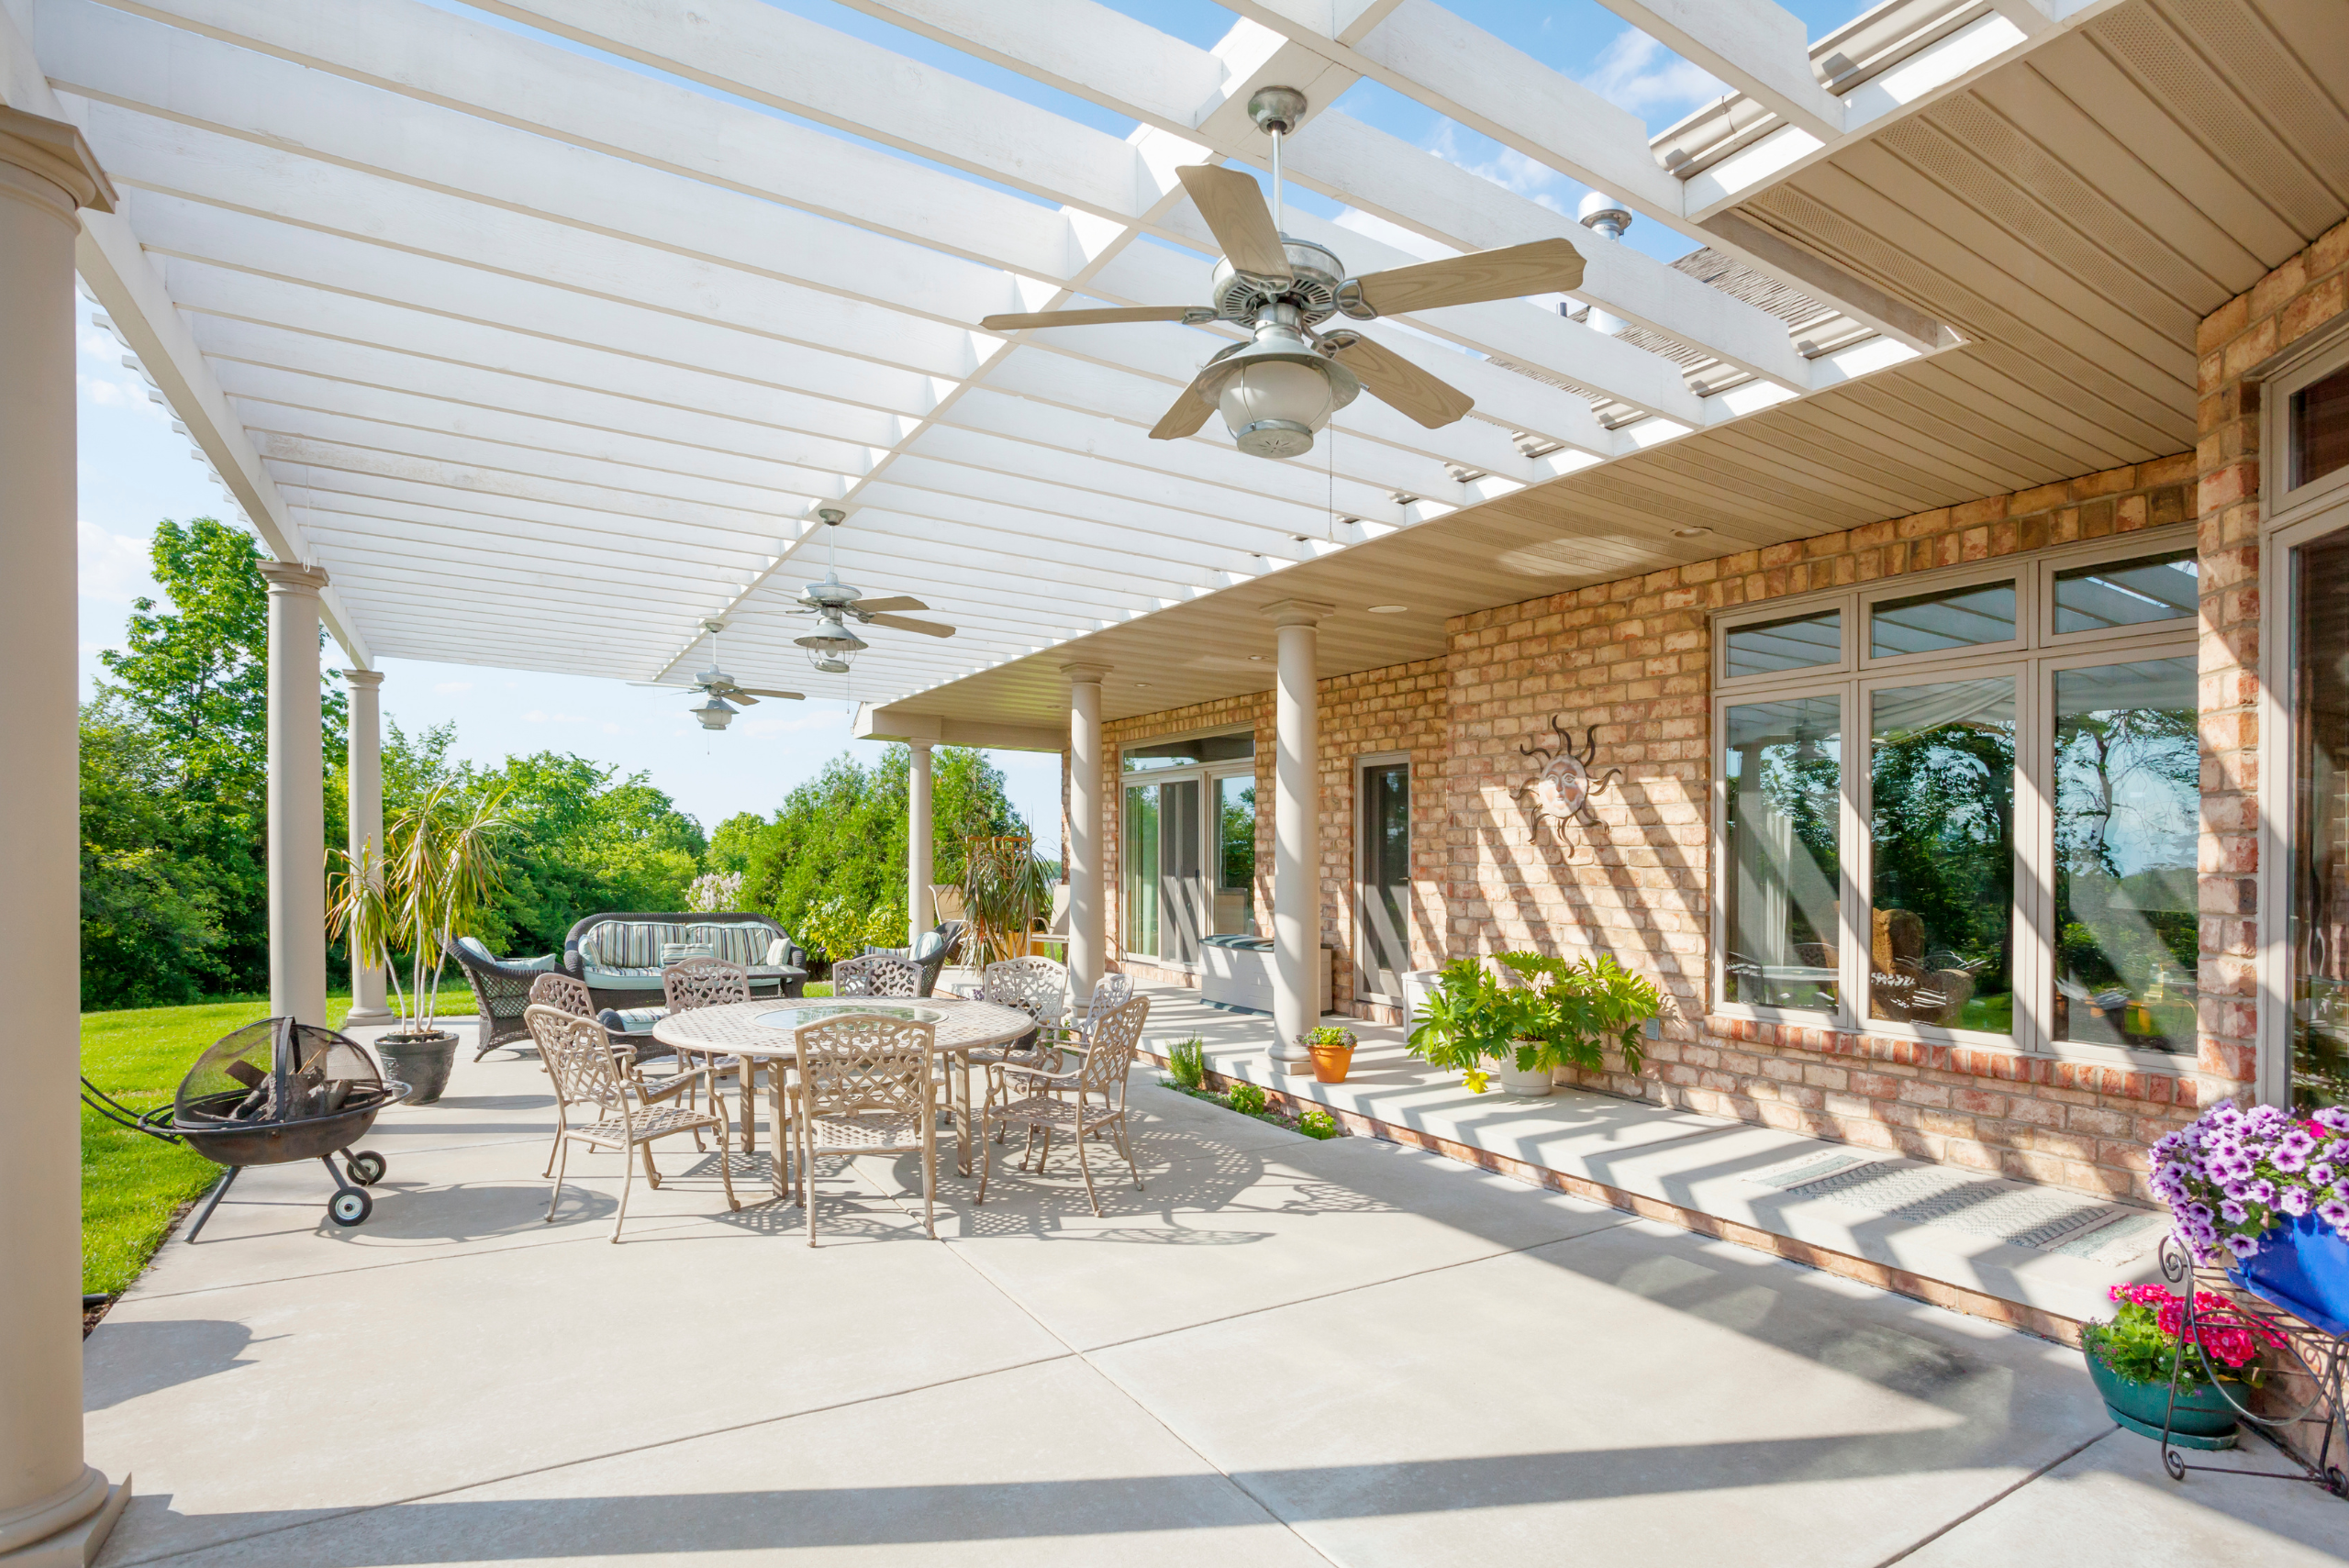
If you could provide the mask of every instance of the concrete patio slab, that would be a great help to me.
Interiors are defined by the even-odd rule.
[[[550,1106],[534,1061],[461,1063],[459,1086],[524,1133],[406,1144],[376,1219],[350,1232],[318,1223],[318,1173],[255,1171],[252,1212],[195,1247],[174,1240],[85,1343],[92,1462],[139,1481],[100,1568],[137,1563],[359,1565],[685,1560],[699,1562],[1535,1563],[1698,1561],[1869,1564],[1927,1540],[1954,1551],[2020,1503],[2059,1509],[2067,1540],[2096,1531],[2135,1494],[2072,1485],[2052,1500],[2017,1484],[2108,1431],[2075,1351],[1391,1143],[1314,1140],[1137,1082],[1146,1192],[1105,1182],[1098,1220],[1062,1157],[1047,1177],[1006,1173],[975,1215],[968,1182],[941,1181],[940,1242],[923,1237],[905,1162],[828,1161],[818,1171],[822,1246],[807,1248],[795,1207],[723,1208],[711,1156],[669,1153],[662,1190],[636,1189],[625,1244],[606,1241],[618,1161],[579,1162],[558,1223],[541,1224]],[[2200,1479],[2165,1497],[2217,1551],[2255,1562],[2273,1528],[2204,1504]]]

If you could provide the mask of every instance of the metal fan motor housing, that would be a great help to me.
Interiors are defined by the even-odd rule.
[[[1337,313],[1339,290],[1346,276],[1342,261],[1331,251],[1319,244],[1282,235],[1283,248],[1294,274],[1288,281],[1267,279],[1235,270],[1228,260],[1219,259],[1212,271],[1209,299],[1219,318],[1252,323],[1261,305],[1278,302],[1295,305],[1305,326],[1313,326]]]

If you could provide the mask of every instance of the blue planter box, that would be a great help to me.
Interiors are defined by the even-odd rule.
[[[2230,1267],[2229,1276],[2242,1287],[2332,1335],[2349,1338],[2349,1243],[2315,1216],[2304,1216],[2265,1232],[2258,1251]]]

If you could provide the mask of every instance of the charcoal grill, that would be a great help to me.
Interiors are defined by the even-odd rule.
[[[362,1224],[373,1210],[367,1188],[383,1179],[387,1164],[380,1153],[351,1149],[384,1108],[408,1097],[409,1085],[383,1080],[369,1051],[342,1034],[287,1018],[272,1018],[241,1028],[211,1045],[184,1077],[170,1108],[148,1113],[131,1112],[83,1080],[83,1100],[112,1120],[166,1141],[181,1143],[225,1168],[188,1229],[187,1240],[195,1239],[243,1167],[317,1159],[337,1188],[328,1204],[328,1218],[342,1228]]]

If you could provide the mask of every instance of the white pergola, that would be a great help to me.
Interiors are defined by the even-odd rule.
[[[738,679],[861,703],[873,735],[1074,749],[1077,983],[1100,968],[1100,721],[1280,681],[1284,749],[1275,900],[1286,1035],[1299,1020],[1310,891],[1313,679],[1440,651],[1447,615],[2181,450],[2194,436],[2193,321],[2339,217],[2346,50],[2321,0],[1894,0],[1816,42],[1772,0],[1603,0],[1732,91],[1664,135],[1432,0],[1229,0],[1230,30],[1203,50],[1091,0],[843,0],[902,50],[754,0],[474,0],[470,13],[406,0],[0,0],[0,475],[16,477],[6,729],[27,752],[0,832],[0,940],[41,983],[13,1039],[71,1039],[72,632],[52,604],[71,603],[71,338],[55,363],[71,273],[273,556],[274,865],[280,1008],[315,1011],[324,962],[303,848],[319,840],[299,647],[319,614],[354,673],[354,835],[376,829],[368,784],[380,659],[462,662],[686,684],[718,619]],[[1175,171],[1268,160],[1246,104],[1266,85],[1301,89],[1311,107],[1284,153],[1291,183],[1376,222],[1354,228],[1290,206],[1286,227],[1365,272],[1436,256],[1565,238],[1586,261],[1574,298],[1453,306],[1361,328],[1474,396],[1474,414],[1434,431],[1364,397],[1303,461],[1243,457],[1218,423],[1172,442],[1146,434],[1229,329],[1165,324],[989,333],[983,317],[1073,305],[1203,304],[1214,247]],[[106,1485],[81,1464],[70,1341],[71,1136],[61,1057],[22,1073],[0,1148],[9,1216],[0,1319],[0,1563],[46,1532],[104,1529]],[[1703,247],[1669,266],[1347,113],[1345,93],[1365,78]],[[827,507],[841,577],[875,594],[918,595],[952,640],[877,629],[849,676],[816,674],[793,645],[796,590],[828,565]],[[1092,104],[1121,134],[940,67],[937,45]],[[1373,624],[1354,613],[1401,580],[1413,603]],[[1279,651],[1275,667],[1231,655],[1236,639]],[[1165,670],[1145,693],[1112,671]]]

